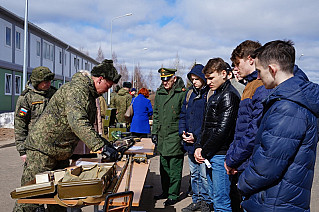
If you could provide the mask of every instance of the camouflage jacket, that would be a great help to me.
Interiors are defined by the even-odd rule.
[[[82,140],[91,150],[96,151],[102,147],[107,141],[98,134],[94,129],[94,124],[96,116],[96,104],[95,99],[99,96],[94,86],[94,83],[88,72],[79,72],[74,74],[71,81],[63,85],[55,94],[50,101],[44,112],[35,124],[25,143],[26,149],[39,151],[57,160],[62,160],[69,159],[73,152],[79,140]]]
[[[44,110],[48,103],[50,99],[56,91],[57,89],[52,86],[46,91],[41,91],[34,89],[32,85],[28,81],[26,88],[19,97],[16,104],[14,123],[15,137],[16,148],[21,156],[26,154],[24,143],[27,137],[29,132],[36,121],[40,116]]]
[[[118,93],[113,99],[113,103],[112,107],[117,109],[117,118],[118,122],[122,123],[126,123],[124,115],[131,102],[132,98],[132,97],[129,92],[129,91],[124,88],[121,88]]]

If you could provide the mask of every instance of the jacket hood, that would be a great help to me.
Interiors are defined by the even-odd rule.
[[[205,83],[206,85],[207,81],[207,79],[206,81],[205,74],[201,71],[203,70],[204,66],[200,64],[196,64],[187,75],[188,78],[191,82],[192,84],[191,78],[191,74],[193,74],[201,78]]]
[[[253,81],[253,80],[257,79],[258,75],[258,73],[255,69],[255,71],[245,77],[244,78],[249,82]]]
[[[305,80],[304,78],[297,75],[283,82],[275,88],[274,88],[272,93],[263,101],[267,105],[274,101],[284,99],[289,100],[301,105],[309,110],[317,117],[319,117],[319,85]]]
[[[123,96],[130,93],[129,92],[129,91],[124,88],[122,88],[118,91],[118,95]]]
[[[97,92],[95,88],[93,80],[91,78],[91,74],[87,71],[82,71],[75,73],[72,77],[71,83],[73,81],[77,83],[78,84],[84,84],[90,91],[95,98],[96,98],[100,96]]]
[[[305,80],[305,81],[309,81],[309,80],[306,74],[296,65],[294,65],[294,71],[293,69],[294,76],[297,76]]]

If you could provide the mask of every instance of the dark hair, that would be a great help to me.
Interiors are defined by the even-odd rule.
[[[238,65],[238,59],[246,59],[249,55],[253,54],[255,50],[261,47],[261,45],[258,41],[246,40],[237,46],[233,51],[231,55],[231,60],[234,65]]]
[[[295,62],[295,48],[293,47],[294,43],[290,40],[276,40],[267,43],[263,46],[259,48],[252,54],[252,58],[257,58],[259,63],[262,67],[266,68],[269,64],[274,63],[279,65],[281,70],[288,73],[293,73],[294,66]]]
[[[147,98],[149,97],[149,93],[148,89],[144,88],[141,88],[138,92],[138,94],[142,94],[143,95]]]
[[[229,65],[227,65],[225,61],[221,58],[212,58],[214,59],[210,59],[205,66],[202,71],[205,75],[207,74],[211,74],[216,71],[217,73],[221,73],[224,69],[227,73],[227,69]]]

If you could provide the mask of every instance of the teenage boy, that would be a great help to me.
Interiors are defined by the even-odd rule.
[[[226,153],[233,139],[236,120],[240,99],[240,96],[238,92],[227,79],[227,64],[220,58],[213,58],[215,59],[210,59],[204,68],[203,71],[207,80],[207,84],[214,93],[209,99],[207,103],[202,129],[201,140],[199,144],[196,144],[196,149],[194,155],[197,162],[201,163],[209,161],[211,165],[211,169],[207,169],[207,178],[209,186],[211,190],[214,211],[232,211],[230,198],[229,194],[230,190],[230,180],[224,168],[224,162]]]
[[[239,178],[238,187],[242,194],[246,197],[241,205],[248,211],[310,211],[310,197],[314,171],[314,167],[316,156],[316,149],[318,138],[317,118],[319,117],[319,90],[318,85],[307,81],[303,78],[293,75],[295,56],[295,50],[291,41],[284,41],[278,40],[267,43],[255,52],[256,66],[260,78],[267,89],[274,89],[264,102],[264,114],[256,136],[253,154],[246,169]]]
[[[262,101],[269,93],[263,85],[261,80],[257,78],[258,73],[257,73],[254,60],[251,55],[257,48],[262,47],[260,43],[255,41],[247,40],[238,45],[233,51],[231,58],[232,61],[241,78],[245,79],[247,83],[241,98],[237,120],[234,139],[226,155],[225,167],[228,174],[234,174],[238,172],[241,173],[245,168],[253,150],[255,137],[258,127],[257,125],[261,118],[263,109]]]
[[[182,212],[188,212],[195,211],[199,209],[203,212],[204,211],[210,211],[209,205],[205,202],[209,199],[208,192],[208,185],[206,175],[206,167],[204,163],[199,164],[195,160],[194,155],[195,147],[195,143],[199,143],[200,139],[201,128],[204,116],[207,93],[209,89],[206,83],[205,75],[202,71],[204,66],[200,64],[196,64],[187,75],[188,78],[192,84],[187,93],[182,106],[179,123],[179,133],[183,140],[183,146],[188,155],[189,166],[190,170],[191,182],[191,187],[193,192],[192,197],[192,203],[186,207],[182,209]]]

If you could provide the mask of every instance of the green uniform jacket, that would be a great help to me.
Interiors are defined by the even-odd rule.
[[[181,110],[182,104],[185,97],[186,91],[183,80],[179,77],[177,77],[177,80],[169,92],[161,85],[158,89],[156,93],[153,114],[153,121],[152,134],[158,134],[158,145],[157,149],[162,156],[175,156],[183,154],[181,139],[179,135],[179,117]]]
[[[16,104],[14,124],[15,135],[15,139],[16,147],[20,155],[21,156],[26,154],[26,149],[25,151],[24,143],[27,137],[29,132],[36,121],[40,116],[42,114],[50,99],[56,91],[57,89],[52,86],[46,91],[42,91],[34,89],[29,80],[26,86],[26,88],[19,97]]]
[[[98,150],[105,144],[106,140],[99,135],[94,129],[94,124],[96,116],[96,104],[95,99],[99,96],[95,89],[93,81],[87,72],[79,72],[74,74],[71,81],[63,85],[54,95],[51,99],[48,105],[41,116],[35,124],[25,143],[26,149],[39,151],[57,160],[64,160],[70,158],[79,140],[82,140],[88,147],[94,151]]]
[[[131,102],[132,98],[132,97],[129,92],[129,91],[124,88],[121,88],[118,93],[113,99],[114,99],[112,107],[117,109],[117,118],[118,122],[123,123],[127,122],[126,121],[124,115]]]

